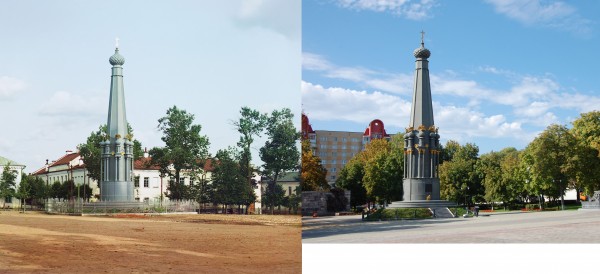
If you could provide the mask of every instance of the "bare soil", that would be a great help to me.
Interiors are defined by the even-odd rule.
[[[33,212],[20,213],[13,211],[0,211],[0,273],[72,273],[76,272],[99,273],[147,273],[151,272],[206,273],[301,273],[301,218],[297,216],[191,214],[155,215],[77,216],[49,215]]]

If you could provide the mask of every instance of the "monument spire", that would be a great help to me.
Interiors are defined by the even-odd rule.
[[[107,123],[107,129],[105,141],[101,143],[102,150],[101,175],[100,185],[101,195],[101,199],[107,201],[133,201],[133,185],[132,181],[133,157],[133,144],[128,129],[128,124],[126,118],[125,102],[123,80],[123,66],[125,59],[119,52],[117,37],[115,48],[115,53],[109,58],[109,62],[112,66],[109,103]]]
[[[409,125],[404,136],[404,166],[403,193],[403,200],[392,203],[389,207],[396,208],[428,208],[432,209],[434,217],[454,217],[447,207],[455,204],[451,202],[440,200],[440,181],[438,172],[440,148],[438,128],[434,126],[432,102],[428,64],[428,59],[432,53],[424,45],[424,31],[421,31],[421,47],[414,50],[413,54],[416,59],[416,65],[413,92],[413,98]]]

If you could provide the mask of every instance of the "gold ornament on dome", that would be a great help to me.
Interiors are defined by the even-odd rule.
[[[418,128],[419,131],[423,131],[427,128],[423,125],[420,125]]]
[[[119,134],[115,134],[115,138],[118,139],[122,138],[121,137],[121,135]]]
[[[114,150],[113,152],[112,150],[111,155],[114,156],[115,154]]]
[[[129,140],[130,141],[132,141],[133,135],[129,133],[128,133],[125,138]]]
[[[414,131],[414,129],[411,125],[410,127],[406,128],[406,133],[410,133],[410,132]]]
[[[434,132],[436,128],[435,125],[431,125],[433,126],[430,126],[428,130],[431,132]]]

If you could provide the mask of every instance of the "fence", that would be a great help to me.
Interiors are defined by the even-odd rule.
[[[199,204],[195,201],[181,200],[150,201],[138,202],[124,202],[108,201],[86,202],[82,199],[67,200],[65,199],[49,199],[46,205],[46,212],[50,213],[65,214],[102,214],[125,213],[164,213],[187,212],[194,212],[199,208]]]

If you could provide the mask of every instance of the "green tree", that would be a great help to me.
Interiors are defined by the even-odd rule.
[[[86,141],[86,142],[78,145],[78,149],[88,172],[87,176],[99,182],[100,181],[101,167],[101,145],[99,143],[107,139],[107,127],[105,123],[104,125],[99,126],[98,130],[91,132]],[[142,144],[137,139],[133,139],[133,150],[134,160],[137,160],[143,156]],[[133,138],[133,134],[133,130],[130,124],[128,124],[129,137]]]
[[[467,206],[474,202],[479,202],[483,200],[484,192],[484,188],[481,182],[482,176],[476,168],[476,164],[478,160],[478,153],[479,149],[476,145],[469,143],[463,146],[455,147],[456,141],[447,141],[446,148],[452,147],[453,155],[449,160],[442,163],[439,168],[440,186],[440,195],[442,199],[455,201],[458,203],[465,202]]]
[[[167,174],[174,176],[175,180],[170,180],[168,197],[175,200],[184,198],[186,194],[186,188],[180,180],[181,170],[195,170],[203,166],[203,160],[207,158],[208,152],[209,141],[207,137],[200,134],[201,126],[194,124],[194,115],[173,106],[167,110],[166,115],[158,120],[158,129],[163,132],[163,137],[160,139],[165,143],[165,147],[156,147],[150,150],[149,154],[152,158],[151,163],[159,166],[161,174]],[[170,169],[170,164],[175,169],[174,175]]]
[[[263,196],[262,194],[261,201],[262,205],[270,209],[271,214],[274,214],[274,208],[285,204],[285,191],[280,184],[276,184],[268,183]]]
[[[254,136],[260,137],[261,132],[263,131],[267,120],[267,115],[261,113],[248,107],[243,107],[240,111],[241,117],[233,123],[239,133],[241,134],[240,139],[237,144],[242,150],[240,158],[240,166],[243,175],[244,173],[248,184],[251,185],[251,180],[253,176],[254,169],[252,167],[251,162],[252,158],[251,153],[251,146],[254,141]]]
[[[31,185],[29,180],[26,176],[22,176],[21,182],[20,182],[16,192],[15,193],[15,197],[20,199],[21,209],[25,210],[26,201],[30,198],[31,198],[32,185]]]
[[[206,178],[207,172],[203,168],[199,170],[194,170],[189,173],[190,179],[190,195],[192,199],[198,202],[201,206],[201,208],[204,208],[204,204],[208,203],[212,201],[213,191],[212,185],[210,181]]]
[[[565,126],[552,124],[530,143],[525,150],[527,156],[525,159],[531,176],[531,180],[527,185],[529,191],[538,194],[541,206],[545,196],[553,198],[562,197],[567,187],[575,172],[573,162],[575,154],[573,148],[577,147],[577,140],[569,131]]]
[[[336,186],[351,191],[350,205],[355,208],[359,206],[367,203],[367,193],[365,188],[362,182],[364,175],[364,165],[361,161],[356,158],[353,158],[342,168],[336,181]]]
[[[214,169],[212,174],[213,202],[219,204],[224,205],[226,213],[228,207],[234,205],[248,205],[256,200],[252,187],[247,183],[245,174],[242,174],[234,150],[230,148],[226,150],[219,150],[216,155],[214,160]]]
[[[15,195],[15,190],[17,174],[13,171],[10,168],[10,163],[8,163],[4,166],[2,174],[0,178],[0,198],[3,198],[3,203],[2,207],[4,208],[6,199]]]
[[[573,126],[572,131],[573,135],[580,139],[584,144],[589,146],[593,148],[599,152],[598,157],[600,157],[600,111],[590,111],[592,112],[583,113],[573,122]]]
[[[287,202],[286,206],[290,212],[292,212],[297,215],[301,202],[301,196],[302,190],[300,186],[298,186],[294,189],[294,193],[287,197]]]
[[[298,162],[300,158],[300,153],[297,147],[297,142],[300,136],[293,124],[293,114],[290,109],[286,108],[279,110],[274,110],[268,118],[266,126],[266,132],[268,139],[263,147],[260,148],[260,157],[264,164],[262,165],[263,169],[262,173],[269,179],[270,189],[275,189],[274,185],[277,185],[277,180],[287,172],[298,168]]]
[[[310,144],[308,140],[305,140],[301,142],[302,147],[301,168],[301,180],[300,185],[303,191],[319,191],[328,190],[330,187],[328,183],[326,178],[327,170],[323,166],[319,157],[313,154]]]

